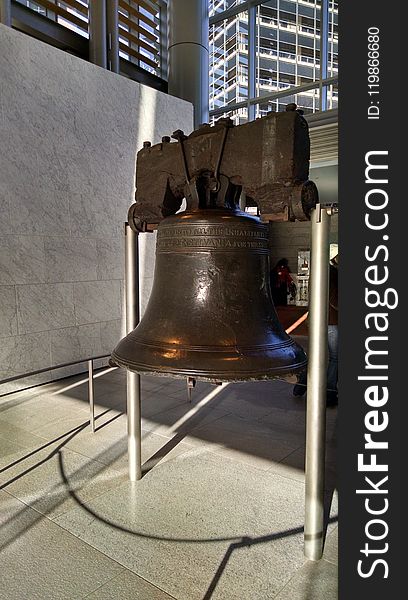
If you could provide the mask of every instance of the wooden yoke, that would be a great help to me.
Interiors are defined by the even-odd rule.
[[[248,200],[256,204],[262,221],[282,221],[309,220],[311,211],[318,202],[317,188],[314,183],[308,180],[310,152],[310,142],[307,122],[296,109],[296,104],[290,104],[285,112],[272,112],[266,116],[242,125],[234,126],[230,119],[220,119],[213,127],[205,123],[186,137],[182,131],[176,131],[172,137],[178,141],[171,144],[169,137],[164,137],[161,143],[152,146],[147,141],[137,155],[135,203],[130,207],[128,221],[133,230],[138,232],[155,229],[162,219],[178,212],[185,197],[188,208],[237,206],[240,193],[244,191]]]

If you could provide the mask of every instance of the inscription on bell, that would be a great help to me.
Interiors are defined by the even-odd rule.
[[[258,238],[267,240],[268,236],[267,230],[261,227],[251,230],[247,228],[243,229],[237,228],[224,227],[204,226],[183,228],[179,227],[162,227],[159,230],[159,238],[166,237],[172,238],[200,236],[204,236],[225,237],[223,236],[233,237]]]
[[[234,239],[211,237],[176,237],[170,236],[167,238],[158,238],[157,243],[157,250],[165,250],[181,248],[194,248],[198,249],[202,248],[221,249],[259,249],[267,251],[268,247],[267,240],[250,240]]]

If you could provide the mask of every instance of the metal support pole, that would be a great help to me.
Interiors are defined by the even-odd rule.
[[[160,25],[159,24],[160,38],[160,74],[161,78],[167,80],[168,78],[168,29],[167,0],[158,0]]]
[[[11,11],[11,0],[0,0],[0,23],[7,26],[11,27],[12,22]]]
[[[118,0],[106,0],[106,11],[107,33],[108,44],[107,55],[107,67],[111,72],[120,73],[119,50],[119,37],[118,35],[119,31],[118,22]]]
[[[88,393],[90,413],[90,424],[91,432],[94,433],[95,431],[95,422],[94,399],[94,390],[93,367],[93,361],[92,359],[88,361]]]
[[[135,481],[140,480],[142,475],[141,470],[141,394],[140,375],[136,373],[127,371],[127,409],[128,431],[128,447],[129,477],[131,481]],[[125,223],[125,281],[126,303],[126,332],[129,333],[135,328],[139,320],[139,276],[138,253],[138,234],[131,229],[128,223]]]
[[[192,103],[194,107],[194,127],[209,120],[209,13],[208,0],[170,0],[168,7],[169,36],[168,57],[168,89],[169,93]]]
[[[106,0],[90,1],[89,4],[89,61],[95,64],[106,69],[107,67],[107,39],[106,16]]]
[[[240,195],[239,204],[239,206],[240,210],[244,212],[246,208],[246,194],[243,190]]]
[[[330,218],[328,212],[318,204],[312,212],[311,221],[311,264],[309,318],[309,359],[307,377],[306,445],[306,455],[305,472],[306,476],[305,501],[304,553],[309,560],[318,560],[322,557],[324,525],[324,486],[325,452],[326,402],[327,368],[328,356],[328,291],[329,269],[329,232]]]

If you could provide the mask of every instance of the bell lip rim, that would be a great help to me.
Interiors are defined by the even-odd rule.
[[[118,364],[118,368],[123,368],[130,372],[145,376],[166,377],[170,378],[185,379],[190,377],[199,381],[215,382],[230,383],[264,381],[274,380],[297,375],[307,367],[306,363],[298,367],[292,367],[285,370],[281,369],[274,372],[244,372],[240,373],[232,372],[213,373],[210,375],[206,373],[201,374],[190,370],[180,371],[164,371],[150,370],[139,368],[137,369]]]
[[[160,371],[141,363],[129,363],[125,364],[123,359],[118,358],[116,354],[112,353],[112,358],[116,365],[132,372],[143,374],[154,374],[157,376],[182,377],[180,378],[190,377],[207,380],[234,381],[261,380],[272,379],[284,375],[296,374],[305,369],[308,363],[307,359],[289,366],[267,370],[250,370],[230,371],[226,370],[220,371],[212,371],[210,376],[206,370],[205,372],[194,369],[181,368],[179,369],[173,367],[169,369]]]
[[[301,346],[287,334],[288,338],[273,344],[265,344],[241,346],[240,345],[222,346],[196,345],[198,346],[187,345],[167,344],[160,341],[149,341],[144,338],[143,341],[136,336],[131,335],[137,330],[135,330],[119,341],[117,347],[112,351],[112,356],[118,356],[116,350],[123,341],[128,340],[140,347],[144,347],[148,349],[153,348],[159,348],[166,351],[173,351],[175,350],[189,352],[206,352],[222,354],[227,354],[236,353],[239,349],[242,355],[249,352],[268,351],[273,351],[279,349],[283,349],[294,346],[299,348],[305,352]]]

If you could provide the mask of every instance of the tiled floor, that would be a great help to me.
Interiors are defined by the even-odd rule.
[[[81,376],[0,398],[0,547],[1,599],[14,600],[57,599],[122,600],[335,600],[337,596],[337,512],[335,486],[335,435],[337,408],[327,408],[327,448],[326,501],[330,515],[323,559],[317,563],[308,562],[303,556],[305,399],[292,398],[292,386],[280,381],[228,385],[206,403],[207,395],[216,388],[199,382],[189,405],[184,382],[152,377],[143,379],[143,445],[144,477],[135,484],[128,483],[127,474],[125,399],[126,395],[125,374],[118,369],[96,378],[97,430],[93,435],[88,426],[87,384]]]

